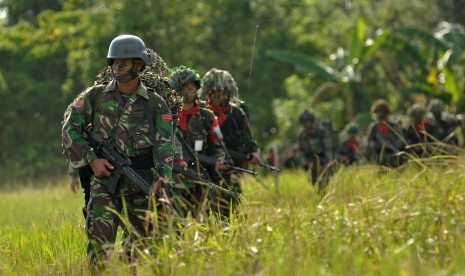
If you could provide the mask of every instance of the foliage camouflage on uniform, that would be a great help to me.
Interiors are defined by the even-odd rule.
[[[176,110],[182,101],[182,96],[171,88],[168,78],[170,71],[166,64],[160,56],[156,52],[149,48],[147,48],[148,56],[150,63],[145,65],[144,71],[139,74],[139,77],[146,86],[153,89],[159,95],[163,98],[168,105],[171,111]],[[107,66],[98,73],[94,82],[94,85],[103,87],[104,85],[109,83],[113,78],[111,68]],[[84,95],[88,93],[88,90],[83,90],[67,108],[64,113],[63,124],[69,115],[73,106],[77,100],[81,99]],[[67,159],[68,158],[65,145],[62,140],[63,153]]]
[[[175,67],[170,69],[170,84],[172,88],[176,91],[181,93],[183,89],[183,85],[184,85],[193,81],[195,85],[198,90],[200,87],[201,82],[201,78],[197,71],[197,70],[188,67],[183,65],[178,66],[180,67]]]
[[[151,88],[155,90],[166,102],[170,108],[172,110],[177,107],[182,100],[181,95],[172,90],[169,82],[170,70],[164,61],[154,50],[147,48],[147,51],[150,63],[145,65],[143,72],[139,74],[139,78],[146,86]],[[106,67],[100,71],[97,76],[94,84],[104,84],[110,82],[113,78],[112,72],[110,67]]]
[[[229,98],[230,103],[234,103],[238,104],[241,102],[239,98],[238,88],[234,79],[228,71],[215,68],[210,69],[202,78],[201,87],[198,92],[199,96],[203,99],[207,100],[209,95],[210,91],[220,90],[227,94]]]
[[[239,99],[238,88],[234,79],[228,71],[212,68],[202,77],[201,87],[198,92],[201,98],[208,100],[211,91],[221,91],[229,97],[229,106],[221,109],[217,108],[211,104],[209,104],[210,109],[214,112],[217,117],[227,149],[246,154],[258,151],[258,144],[253,138],[248,118],[244,110],[238,106],[242,103]],[[228,217],[230,213],[236,208],[239,202],[239,198],[214,190],[211,194],[212,207],[222,215]],[[239,195],[243,192],[240,185],[240,173],[232,171],[226,171],[218,175],[221,179],[220,184]],[[247,168],[247,160],[234,160],[235,165],[241,167]],[[233,210],[229,210],[232,205]]]
[[[177,130],[191,150],[195,149],[195,141],[202,141],[202,148],[199,153],[218,158],[225,155],[217,138],[222,136],[218,123],[212,111],[207,108],[201,107],[196,99],[193,106],[188,110],[182,110],[179,114],[179,122]],[[197,184],[187,178],[182,181],[183,188],[179,189],[174,189],[175,198],[175,202],[181,213],[187,214],[190,210],[194,216],[203,208],[208,190],[205,186]],[[193,82],[198,90],[200,86],[201,78],[194,69],[182,65],[171,69],[170,83],[172,88],[182,94],[183,92],[183,85]],[[189,162],[189,167],[197,172],[198,168],[196,162]]]

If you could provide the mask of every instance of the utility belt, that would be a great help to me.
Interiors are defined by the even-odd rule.
[[[132,168],[135,169],[149,169],[153,167],[154,166],[152,153],[151,150],[149,152],[140,154],[140,155],[130,157],[131,162],[132,164]]]

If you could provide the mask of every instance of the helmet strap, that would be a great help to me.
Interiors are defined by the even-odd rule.
[[[132,68],[128,75],[120,76],[116,76],[112,73],[114,77],[115,80],[121,83],[124,83],[129,81],[137,77],[138,77],[139,73],[138,67],[137,66],[136,59],[133,59],[132,62]],[[113,72],[113,70],[111,71]]]

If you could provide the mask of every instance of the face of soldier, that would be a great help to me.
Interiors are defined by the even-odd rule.
[[[133,72],[137,72],[142,66],[143,65],[139,62],[133,62],[133,59],[129,58],[115,58],[111,66],[113,75],[114,75],[116,80],[120,82],[126,82],[132,79],[131,73]]]
[[[307,120],[302,123],[306,132],[309,133],[313,133],[314,131],[314,123],[313,121],[309,121]]]
[[[377,120],[383,120],[387,117],[385,113],[385,112],[378,110],[376,111],[375,112],[375,116]]]
[[[224,91],[222,90],[214,90],[210,92],[209,97],[210,103],[216,107],[221,108],[226,107],[228,104],[228,97]]]
[[[196,92],[197,88],[194,82],[190,82],[188,83],[183,85],[182,90],[183,88],[183,102],[186,103],[191,103],[195,101],[196,96]]]

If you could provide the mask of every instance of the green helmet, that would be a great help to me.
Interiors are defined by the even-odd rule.
[[[316,119],[315,115],[307,110],[305,110],[300,114],[299,118],[299,122],[301,123],[308,122],[306,121],[314,122]]]
[[[201,88],[199,92],[200,97],[207,100],[211,91],[223,91],[228,97],[228,101],[236,103],[240,103],[238,92],[238,88],[234,79],[228,71],[215,68],[211,68],[203,77],[201,83]]]
[[[148,55],[147,50],[143,41],[139,37],[132,35],[120,35],[113,39],[110,44],[107,57],[107,61],[108,65],[112,65],[113,59],[118,58],[138,58],[143,60],[145,65],[149,64],[149,59]]]
[[[421,105],[416,103],[417,104],[414,104],[409,108],[408,113],[411,118],[417,121],[419,121],[423,119],[427,112],[426,108],[425,107]]]
[[[428,106],[429,111],[434,114],[440,114],[445,110],[444,103],[442,100],[438,99],[435,99],[431,100]]]
[[[359,130],[359,129],[356,125],[352,125],[351,128],[350,126],[347,132],[350,135],[354,135],[358,134]]]
[[[390,109],[389,105],[385,100],[381,99],[374,102],[371,107],[371,111],[373,114],[377,114],[379,113],[385,115],[391,114],[390,113]]]
[[[188,83],[193,82],[198,90],[201,86],[201,79],[199,75],[195,69],[190,68],[183,65],[178,66],[180,67],[175,67],[170,69],[171,74],[170,78],[170,82],[171,86],[174,90],[178,92],[182,92],[182,86]]]

